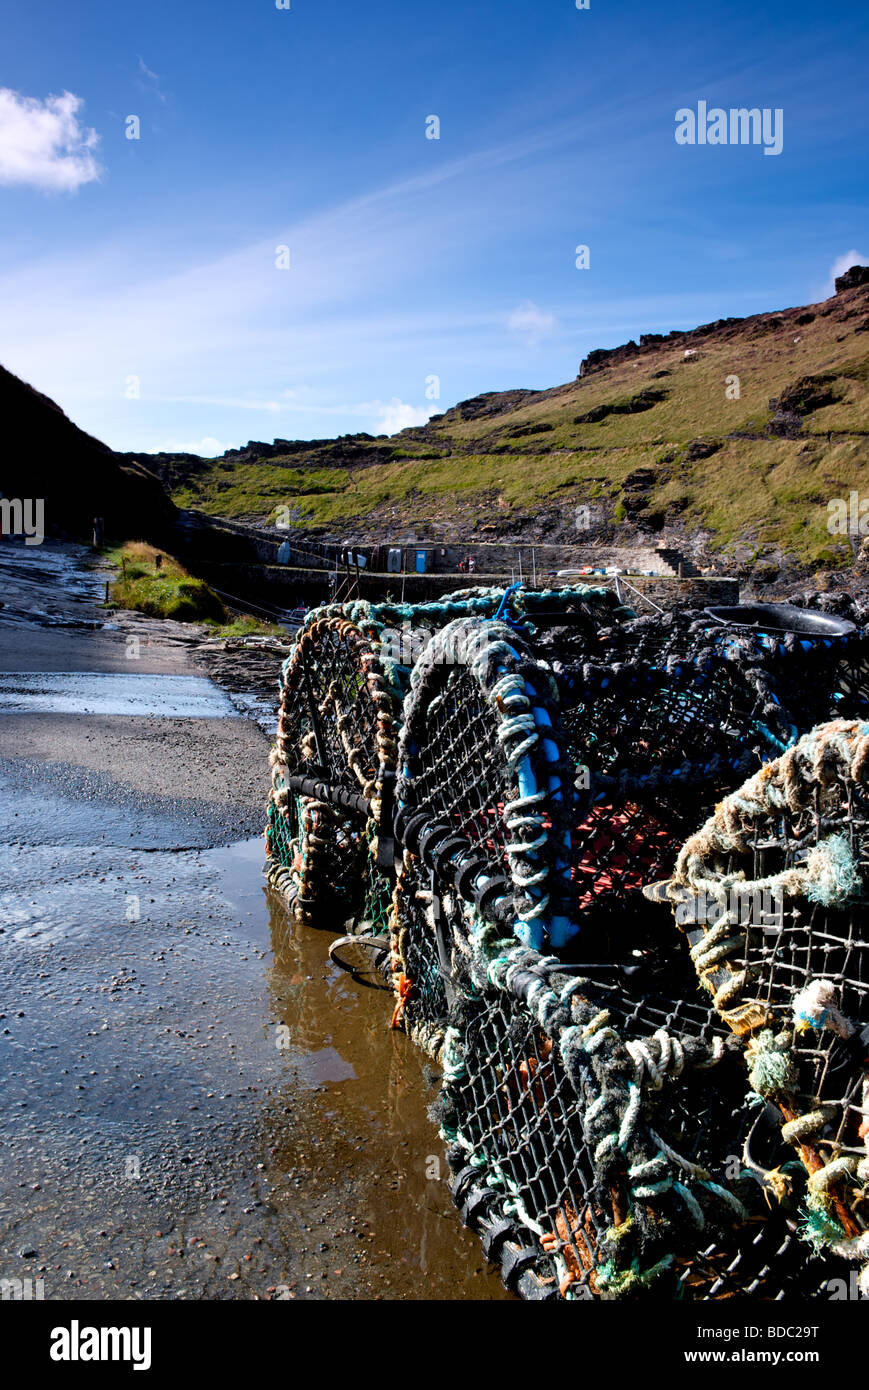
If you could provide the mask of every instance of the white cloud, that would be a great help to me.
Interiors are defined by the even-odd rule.
[[[425,424],[435,411],[424,407],[413,407],[394,396],[389,403],[373,403],[371,408],[378,418],[379,426],[377,432],[392,435],[406,428]]]
[[[24,184],[50,191],[71,191],[98,178],[101,170],[92,152],[99,139],[95,130],[81,126],[76,115],[84,101],[70,92],[40,100],[23,96],[8,88],[0,88],[0,185]]]
[[[828,285],[828,294],[833,295],[835,288],[835,279],[843,274],[854,265],[869,265],[869,256],[853,249],[836,258],[830,269]]]
[[[167,441],[156,447],[145,451],[152,454],[167,453],[188,453],[198,455],[202,457],[215,457],[224,453],[227,447],[215,438],[207,436],[197,441],[180,442],[176,440]]]
[[[535,345],[544,337],[554,332],[558,325],[555,315],[542,310],[532,301],[526,299],[509,315],[508,324],[510,330],[526,337],[530,345]]]

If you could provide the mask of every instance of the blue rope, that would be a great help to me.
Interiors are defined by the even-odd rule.
[[[511,595],[524,587],[523,581],[519,581],[506,588],[495,612],[487,621],[496,622],[500,621],[516,629],[523,629],[524,619],[512,617],[507,610]]]

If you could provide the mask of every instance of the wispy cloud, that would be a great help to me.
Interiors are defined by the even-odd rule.
[[[425,424],[435,412],[434,408],[413,406],[394,396],[387,402],[375,399],[368,401],[351,403],[336,401],[328,403],[304,402],[292,399],[294,392],[281,392],[281,399],[244,398],[225,396],[170,396],[162,395],[151,398],[161,404],[210,406],[221,410],[248,411],[256,413],[337,417],[355,417],[368,423],[379,433],[392,434],[406,428]],[[188,445],[161,445],[148,452],[173,451],[197,452],[201,450]],[[204,440],[200,443],[218,443],[213,440]]]
[[[41,99],[23,96],[9,88],[0,88],[0,185],[26,185],[52,192],[73,191],[99,177],[101,170],[93,152],[99,138],[95,130],[82,126],[77,115],[83,104],[83,99],[69,92]]]
[[[161,81],[160,77],[150,69],[141,56],[139,56],[138,61],[139,71],[146,80],[146,83],[138,83],[139,86],[154,93],[161,102],[165,104],[167,99],[160,85]]]
[[[522,336],[530,346],[536,346],[542,338],[551,334],[556,330],[558,323],[556,316],[550,312],[542,311],[533,301],[525,300],[508,316],[508,326],[510,330]]]
[[[269,229],[255,225],[251,241],[228,250],[213,241],[213,227],[192,224],[179,247],[156,222],[143,222],[133,237],[98,242],[75,254],[63,247],[0,274],[0,360],[52,396],[82,425],[116,447],[144,447],[145,441],[219,439],[231,444],[293,431],[331,433],[358,428],[385,434],[422,422],[432,413],[421,406],[429,377],[440,376],[444,402],[507,384],[546,385],[572,377],[584,353],[651,329],[693,325],[722,314],[721,294],[714,287],[615,297],[606,287],[577,298],[558,289],[557,314],[545,306],[539,263],[505,271],[494,286],[487,262],[504,234],[491,206],[511,206],[516,235],[552,256],[545,188],[562,183],[565,153],[588,142],[588,129],[573,120],[459,157]],[[603,217],[613,189],[602,179],[583,195],[585,222]],[[126,400],[124,382],[129,373],[140,377],[141,399]],[[569,261],[578,233],[569,225],[558,233]],[[291,269],[278,268],[277,246],[291,247]],[[528,380],[531,347],[536,380]]]
[[[228,446],[214,438],[207,436],[199,440],[187,441],[180,441],[176,439],[165,440],[155,447],[144,451],[152,454],[165,453],[186,453],[193,454],[203,457],[215,457],[224,453]]]
[[[404,403],[395,396],[388,404],[375,403],[375,414],[379,417],[380,429],[377,433],[394,434],[406,428],[425,424],[435,411],[424,407],[417,407]]]

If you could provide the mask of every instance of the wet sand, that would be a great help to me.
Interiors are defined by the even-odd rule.
[[[449,1202],[441,1144],[425,1112],[436,1092],[431,1067],[406,1038],[387,1029],[391,1003],[384,992],[350,979],[327,961],[328,935],[294,925],[263,883],[261,835],[269,742],[253,722],[233,716],[203,719],[48,713],[0,713],[0,1063],[6,1080],[0,1122],[0,1278],[42,1278],[45,1298],[277,1298],[498,1299],[508,1297]],[[0,547],[0,670],[8,672],[129,672],[125,627],[100,628],[102,577],[81,569],[78,554],[45,546],[27,553]],[[193,634],[133,620],[129,628],[146,634],[136,672],[202,676]]]

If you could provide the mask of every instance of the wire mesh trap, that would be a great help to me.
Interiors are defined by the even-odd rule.
[[[440,1063],[444,1075],[438,1115],[453,1174],[453,1195],[464,1220],[480,1234],[487,1257],[499,1263],[505,1284],[525,1298],[678,1297],[702,1300],[749,1294],[767,1299],[818,1294],[839,1264],[813,1255],[787,1225],[797,1217],[796,1198],[772,1212],[766,1203],[756,1161],[786,1163],[790,1155],[778,1135],[759,1144],[755,1116],[744,1104],[746,1086],[740,1051],[710,1003],[699,993],[688,949],[679,943],[639,962],[630,951],[567,969],[557,960],[487,936],[473,906],[438,888],[433,873],[406,852],[392,920],[397,1022]],[[752,1133],[755,1147],[742,1157]]]
[[[385,927],[384,886],[374,868],[391,872],[392,796],[396,755],[395,724],[400,695],[384,673],[374,641],[345,617],[314,612],[282,669],[278,736],[271,756],[272,780],[266,835],[269,877],[307,922],[328,925],[354,917],[376,929]]]
[[[749,1291],[767,1298],[817,1291],[827,1266],[811,1262],[779,1218],[770,1218],[751,1174],[739,1163],[732,1177],[733,1150],[740,1151],[747,1122],[741,1102],[745,1086],[735,1057],[715,1031],[677,1034],[635,1016],[631,1029],[590,982],[560,973],[556,963],[520,949],[489,968],[490,986],[465,1002],[445,1040],[441,1113],[456,1198],[465,1221],[479,1230],[488,1256],[500,1260],[505,1282],[526,1297],[607,1298],[647,1296],[717,1299]]]
[[[778,1131],[809,1176],[802,1212],[804,1237],[819,1249],[862,1262],[861,1287],[868,1288],[869,1216],[865,1193],[869,1175],[869,946],[866,938],[869,843],[869,725],[859,721],[834,721],[814,730],[721,803],[714,815],[685,845],[665,894],[675,904],[677,921],[687,935],[695,967],[720,1016],[740,1041],[755,1098],[777,1112]],[[785,1195],[789,1180],[760,1164],[760,1175],[775,1196]]]
[[[418,852],[439,879],[445,877],[493,923],[510,921],[513,934],[530,945],[563,945],[577,929],[566,913],[570,874],[569,827],[574,807],[573,779],[559,742],[555,689],[549,671],[535,659],[514,631],[499,622],[458,619],[446,625],[431,639],[412,672],[401,733],[396,828],[405,847]]]
[[[554,659],[563,723],[578,770],[595,795],[589,815],[575,826],[573,855],[579,896],[574,911],[621,911],[626,900],[642,911],[636,899],[644,881],[669,872],[682,841],[718,800],[763,763],[783,752],[804,730],[836,709],[863,640],[854,624],[838,616],[785,605],[766,604],[642,617],[600,632],[594,659]]]
[[[810,659],[809,648],[739,624],[747,614],[637,619],[607,590],[582,589],[557,594],[472,589],[426,605],[347,603],[311,613],[284,668],[267,835],[271,879],[303,919],[333,930],[335,958],[347,968],[368,959],[390,979],[395,996],[392,1022],[437,1059],[443,1074],[438,1118],[452,1167],[454,1199],[511,1288],[527,1298],[811,1296],[839,1269],[842,1240],[860,1239],[863,1227],[811,1248],[796,1233],[819,1183],[771,1102],[756,1111],[745,1104],[745,1041],[699,985],[691,945],[638,890],[672,874],[681,847],[715,800],[795,742],[798,718],[781,697],[781,672]],[[853,629],[836,634],[804,613],[809,644],[828,660],[829,689],[845,689],[841,653]],[[849,1140],[865,1098],[855,1091],[846,1104]],[[836,1058],[824,1063],[830,1088],[842,1069]]]

